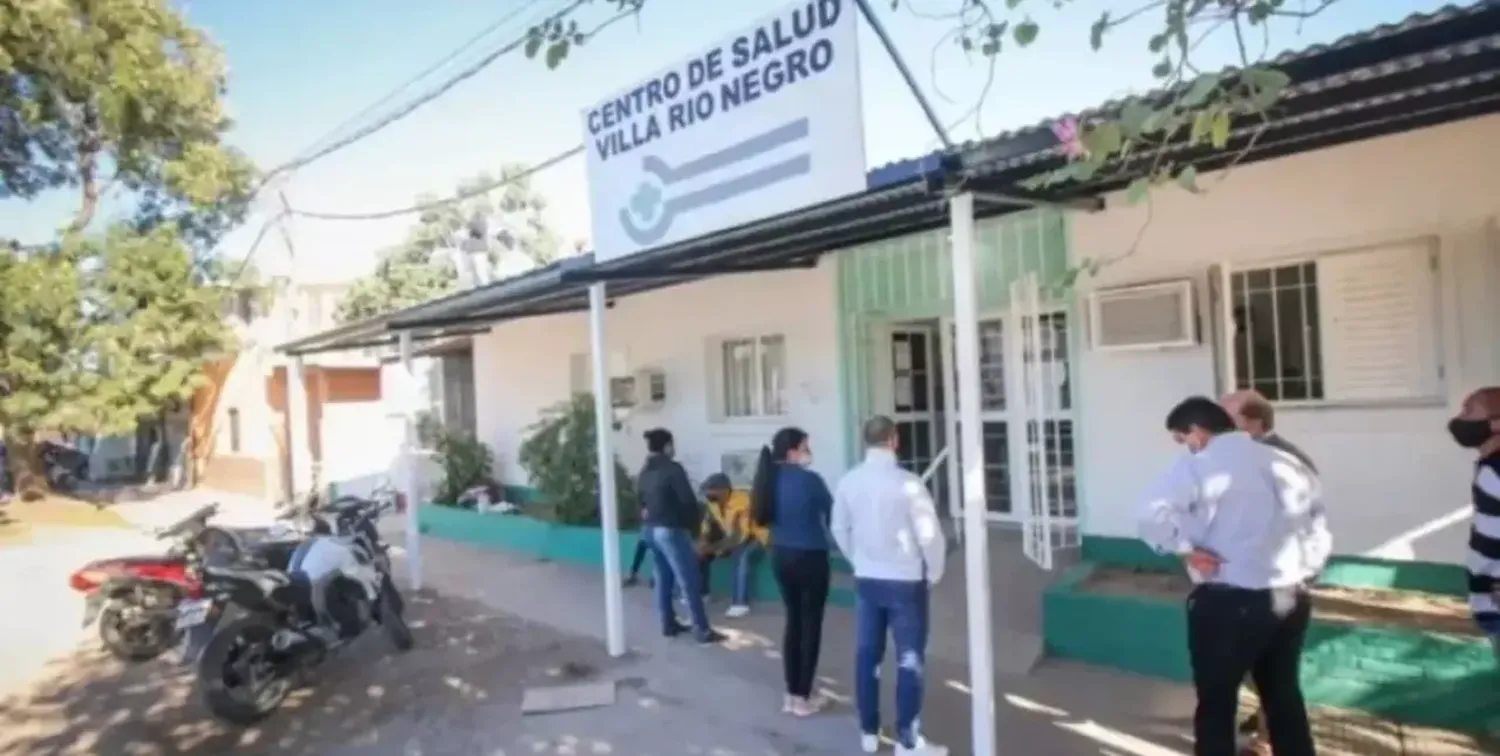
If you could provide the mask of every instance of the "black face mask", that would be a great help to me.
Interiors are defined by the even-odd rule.
[[[1489,419],[1474,419],[1454,418],[1448,422],[1448,429],[1454,440],[1460,447],[1472,449],[1480,447],[1495,435]]]

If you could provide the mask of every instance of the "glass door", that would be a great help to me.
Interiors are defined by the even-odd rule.
[[[1029,333],[1032,317],[989,316],[979,321],[980,414],[984,452],[987,516],[992,522],[1017,523],[1024,519],[1015,502],[1031,503],[1039,478],[1049,479],[1049,498],[1054,517],[1076,518],[1076,492],[1073,467],[1073,418],[1068,347],[1068,319],[1062,310],[1041,313],[1040,355],[1049,381],[1044,398],[1031,395],[1022,367],[1032,352],[1023,350],[1022,321]],[[955,396],[948,414],[949,438],[958,439],[958,401]],[[1018,407],[1011,397],[1026,397],[1026,407]],[[1037,427],[1044,427],[1045,444],[1038,441]],[[955,335],[950,322],[944,332],[951,340]],[[1036,474],[1045,460],[1045,474]]]

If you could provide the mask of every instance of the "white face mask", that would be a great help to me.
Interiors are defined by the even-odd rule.
[[[812,455],[809,453],[804,455],[799,459],[798,464],[803,467],[809,467],[812,465],[813,459]]]

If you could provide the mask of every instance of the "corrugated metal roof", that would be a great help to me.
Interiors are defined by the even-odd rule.
[[[1006,132],[981,142],[969,142],[964,145],[965,163],[988,173],[1026,166],[1060,154],[1057,142],[1051,131],[1053,123],[1070,118],[1085,122],[1091,119],[1108,117],[1131,102],[1159,102],[1178,95],[1190,88],[1196,79],[1174,87],[1160,88],[1135,96],[1113,99],[1084,110],[1067,113]],[[1284,70],[1297,68],[1299,64],[1312,63],[1333,53],[1360,48],[1441,24],[1471,19],[1500,9],[1500,0],[1481,0],[1465,5],[1450,4],[1434,11],[1409,15],[1404,19],[1346,35],[1334,41],[1282,53],[1266,64]],[[1500,49],[1500,36],[1491,36],[1407,55],[1398,49],[1374,65],[1357,68],[1326,77],[1304,78],[1295,76],[1277,104],[1278,108],[1295,103],[1298,98],[1321,93],[1360,81],[1367,81],[1485,51]],[[1003,147],[1027,137],[1051,138],[1048,148],[1029,150],[1008,150]],[[1227,67],[1212,75],[1222,77],[1237,71],[1237,67]],[[1435,87],[1450,87],[1463,82],[1439,82]],[[1321,115],[1326,117],[1343,111],[1332,109]],[[1405,97],[1421,93],[1415,90],[1409,90]]]

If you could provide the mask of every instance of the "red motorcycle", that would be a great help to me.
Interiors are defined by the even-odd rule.
[[[83,626],[98,622],[100,638],[108,652],[126,661],[146,661],[157,657],[178,643],[180,633],[176,630],[177,608],[182,601],[201,596],[201,566],[210,558],[221,565],[249,561],[284,566],[298,540],[267,538],[270,529],[227,529],[208,524],[218,511],[217,505],[207,505],[156,534],[158,539],[174,541],[164,554],[122,557],[93,561],[74,572],[69,579],[71,589],[86,594]]]

